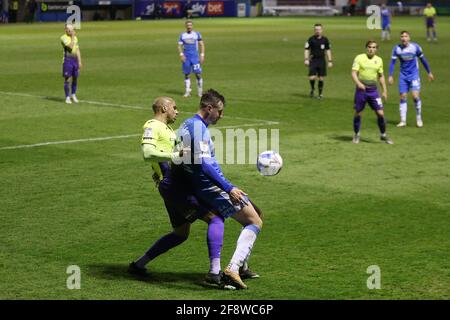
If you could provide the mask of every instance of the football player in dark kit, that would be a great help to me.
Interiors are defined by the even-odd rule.
[[[325,58],[325,54],[327,57],[329,69],[333,66],[332,61],[332,57],[329,40],[322,35],[323,29],[321,24],[314,24],[314,35],[309,38],[305,45],[304,58],[304,62],[306,66],[309,66],[309,79],[311,87],[310,97],[314,97],[315,85],[316,79],[318,79],[318,89],[319,93],[318,98],[322,99],[322,95],[324,84],[324,78],[327,74],[327,64]]]

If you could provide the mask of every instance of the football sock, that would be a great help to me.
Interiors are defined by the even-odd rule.
[[[407,100],[405,99],[400,99],[400,117],[402,122],[406,122],[407,110]]]
[[[184,80],[185,82],[186,91],[189,91],[191,86],[191,82],[190,78],[188,78]]]
[[[69,82],[67,81],[64,82],[64,86],[65,96],[68,97],[69,97],[70,93],[69,95]]]
[[[72,79],[71,92],[73,94],[75,94],[77,90],[77,78],[73,77]]]
[[[310,80],[311,91],[314,91],[315,89],[315,80]]]
[[[256,225],[252,224],[253,225],[248,225],[242,230],[237,242],[237,246],[230,263],[229,266],[232,272],[239,273],[239,269],[243,264],[250,254],[257,236],[261,229]]]
[[[378,121],[378,126],[382,135],[384,135],[386,131],[386,124],[384,116],[378,116],[377,123]]]
[[[200,76],[200,78],[197,78],[197,85],[199,89],[202,89],[203,85],[203,80]]]
[[[324,85],[324,81],[323,80],[319,80],[318,83],[319,95],[321,95],[323,90]]]
[[[359,134],[361,123],[361,116],[354,116],[353,123],[354,130],[355,134]]]
[[[148,249],[146,253],[140,258],[136,261],[136,265],[140,268],[144,268],[147,263],[172,248],[184,242],[188,238],[179,236],[173,232],[169,233],[170,234],[165,235],[155,242],[152,247]]]
[[[421,119],[421,99],[419,98],[415,99],[414,98],[414,102],[416,110],[416,117],[419,119]]]
[[[209,254],[210,262],[210,273],[218,274],[221,271],[220,260],[221,251],[223,243],[224,227],[224,221],[222,217],[214,216],[211,220],[208,225],[207,236],[207,242]]]

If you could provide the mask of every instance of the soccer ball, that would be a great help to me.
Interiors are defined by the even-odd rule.
[[[257,164],[257,168],[261,175],[267,176],[271,176],[275,175],[279,173],[283,165],[283,161],[282,158],[279,153],[271,150],[269,151],[265,151],[261,153],[258,157]]]

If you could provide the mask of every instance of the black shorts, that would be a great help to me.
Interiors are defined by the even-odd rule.
[[[326,63],[325,59],[313,59],[310,61],[309,68],[309,76],[316,76],[323,77],[327,75],[326,64]]]
[[[165,206],[170,219],[171,224],[174,229],[186,223],[193,223],[198,219],[202,219],[210,210],[203,204],[189,191],[182,187],[177,188],[170,184],[166,184],[163,180],[159,185],[159,192],[164,201]]]

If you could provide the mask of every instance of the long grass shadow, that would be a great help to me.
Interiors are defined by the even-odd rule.
[[[47,96],[43,98],[46,100],[47,100],[55,102],[65,102],[65,99],[60,97],[57,97]]]
[[[335,140],[343,142],[352,142],[353,138],[353,136],[347,135],[330,135],[329,138]],[[372,143],[376,142],[374,140],[370,140],[365,138],[360,138],[361,143],[362,142],[368,143]]]
[[[171,288],[181,288],[185,289],[191,285],[199,286],[200,287],[213,289],[217,290],[217,287],[213,287],[207,284],[203,280],[206,273],[194,272],[165,272],[148,270],[146,275],[142,276],[135,275],[128,273],[128,264],[106,264],[96,264],[88,265],[88,273],[94,277],[107,280],[124,280],[139,281],[166,287]]]

